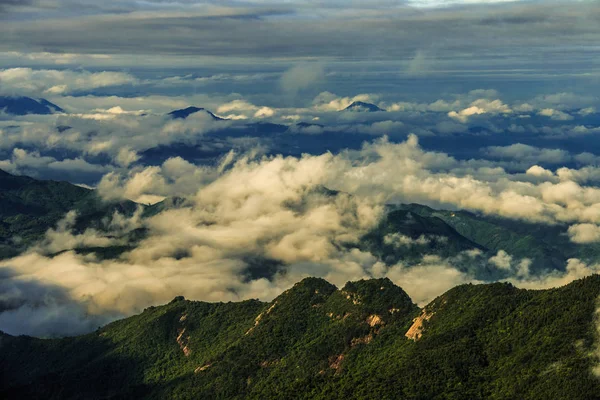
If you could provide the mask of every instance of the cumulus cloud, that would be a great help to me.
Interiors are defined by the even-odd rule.
[[[586,224],[580,224],[569,226],[568,233],[571,241],[582,244],[593,243],[600,241],[600,227],[595,224]]]
[[[474,101],[466,108],[457,112],[455,111],[450,111],[447,116],[463,123],[467,123],[470,117],[483,114],[490,114],[494,115],[501,114],[509,114],[513,111],[509,107],[500,100],[490,100],[483,98]]]

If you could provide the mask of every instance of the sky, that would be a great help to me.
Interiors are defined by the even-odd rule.
[[[0,300],[20,305],[0,315],[0,330],[44,336],[87,332],[103,323],[166,302],[178,294],[197,300],[222,301],[258,298],[268,301],[306,275],[322,276],[341,286],[348,280],[388,276],[422,305],[456,284],[479,281],[456,266],[479,253],[464,254],[460,260],[442,260],[424,254],[419,264],[387,266],[369,252],[344,249],[341,244],[356,241],[381,221],[388,203],[418,203],[451,210],[459,209],[530,223],[565,226],[567,238],[575,243],[600,244],[600,12],[599,1],[442,1],[377,0],[369,1],[277,1],[115,0],[108,2],[81,0],[0,0],[0,97],[44,98],[64,109],[57,114],[16,116],[0,110],[0,169],[13,174],[68,181],[94,189],[106,201],[129,199],[146,205],[179,196],[187,202],[150,220],[114,215],[108,232],[74,232],[75,214],[66,215],[58,226],[49,227],[44,240],[19,258],[0,262],[6,271],[0,280]],[[555,286],[597,271],[599,265],[572,258],[561,270],[534,276],[527,271],[528,260],[500,252],[482,261],[504,272],[509,281],[529,289]],[[114,245],[117,236],[141,227],[151,232],[138,248],[114,260],[99,260],[69,251],[81,244]],[[246,272],[250,256],[272,259],[285,266],[270,278],[248,279]],[[224,121],[201,111],[185,119],[172,119],[167,113],[190,106],[205,107]],[[383,112],[343,111],[356,100],[377,105]],[[334,201],[321,194],[322,186],[342,192]],[[189,256],[177,258],[184,248]]]

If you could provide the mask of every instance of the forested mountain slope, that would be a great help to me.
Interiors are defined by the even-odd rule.
[[[600,397],[600,381],[593,371],[598,364],[595,312],[600,291],[600,276],[593,276],[557,289],[538,291],[521,290],[505,283],[457,286],[421,309],[414,305],[404,291],[386,279],[350,282],[341,290],[321,279],[306,278],[268,304],[253,300],[236,303],[215,303],[191,302],[178,297],[165,306],[148,308],[140,315],[112,323],[86,336],[48,340],[2,335],[0,342],[0,397],[8,399],[38,398],[55,399],[177,398],[181,399],[216,398],[264,398],[481,399],[587,399]]]

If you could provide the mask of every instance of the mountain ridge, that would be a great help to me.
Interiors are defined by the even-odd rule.
[[[35,99],[23,96],[0,96],[0,109],[9,114],[21,116],[29,114],[36,114],[45,115],[64,112],[63,109],[45,99]]]
[[[225,119],[217,116],[209,110],[199,107],[191,106],[184,109],[180,109],[169,112],[168,114],[171,118],[176,119],[185,119],[191,115],[202,111],[206,113],[210,116],[215,120],[219,121],[223,121],[227,119]]]
[[[350,282],[340,289],[319,278],[303,279],[269,303],[251,299],[235,303],[192,302],[179,297],[164,306],[148,307],[142,314],[114,322],[88,335],[62,339],[38,339],[0,334],[0,394],[5,398],[125,398],[130,397],[187,399],[196,398],[373,398],[429,399],[434,398],[482,399],[486,398],[559,399],[583,399],[600,397],[600,381],[592,372],[597,364],[595,309],[600,290],[600,276],[594,275],[555,289],[541,290],[523,290],[506,283],[456,286],[421,309],[415,306],[403,290],[385,278]],[[407,335],[412,331],[419,330],[419,335]]]

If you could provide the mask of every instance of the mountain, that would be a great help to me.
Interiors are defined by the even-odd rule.
[[[203,111],[209,115],[215,120],[223,121],[225,119],[218,117],[208,110],[201,108],[191,106],[184,109],[175,110],[167,114],[174,119],[185,119],[189,116],[195,113]]]
[[[82,231],[89,227],[101,228],[103,219],[112,216],[116,211],[126,215],[131,215],[140,205],[130,201],[114,202],[105,202],[92,190],[80,187],[67,182],[45,181],[23,176],[16,176],[0,170],[0,259],[12,257],[18,254],[42,238],[47,230],[56,226],[56,223],[65,217],[66,213],[73,210],[77,212],[78,216],[75,227],[75,231]]]
[[[65,111],[58,106],[44,99],[37,100],[29,97],[13,96],[0,96],[0,111],[4,111],[8,114],[16,115],[39,114],[45,114],[61,113]]]
[[[325,126],[321,124],[311,123],[304,122],[300,122],[295,125],[299,128],[312,128],[310,127],[324,128]]]
[[[188,301],[179,296],[165,306],[147,308],[142,314],[112,323],[88,335],[61,339],[37,339],[0,333],[0,397],[7,399],[123,399],[128,398],[167,399],[264,399],[287,398],[314,399],[600,399],[600,381],[594,372],[599,362],[595,313],[600,292],[600,276],[591,276],[558,289],[535,291],[517,289],[509,284],[463,285],[450,290],[421,309],[414,305],[406,293],[386,278],[347,283],[341,290],[321,279],[307,278],[268,303],[252,300],[235,303],[209,303]]]
[[[355,101],[343,110],[344,111],[366,112],[377,112],[386,111],[373,104],[360,101]]]
[[[360,243],[361,248],[377,256],[388,264],[393,265],[401,261],[407,262],[418,262],[424,254],[437,255],[443,258],[454,256],[461,252],[474,249],[486,250],[486,248],[463,236],[443,220],[435,216],[422,216],[412,210],[393,210],[387,214],[376,228],[361,238]]]
[[[562,270],[569,258],[578,258],[588,262],[597,262],[600,258],[600,244],[579,244],[571,242],[567,233],[568,229],[568,224],[560,224],[550,225],[472,213],[467,211],[437,210],[418,204],[399,205],[400,208],[427,218],[439,218],[454,229],[462,236],[476,243],[493,254],[502,249],[516,258],[528,258],[532,260],[531,271],[536,272],[547,272],[551,270]]]

